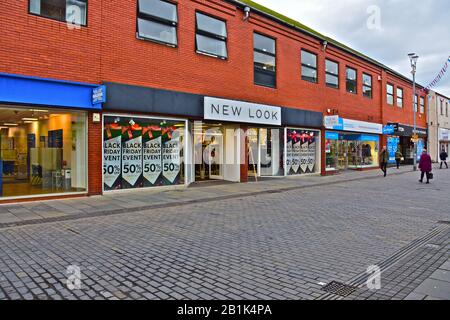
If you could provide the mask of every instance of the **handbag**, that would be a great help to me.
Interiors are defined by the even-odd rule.
[[[432,172],[430,172],[428,173],[428,177],[431,181],[434,177],[434,176]]]

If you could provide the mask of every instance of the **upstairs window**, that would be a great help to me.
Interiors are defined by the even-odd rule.
[[[399,88],[397,88],[397,106],[401,108],[403,108],[403,89]]]
[[[446,117],[448,117],[449,116],[448,111],[449,107],[448,109],[448,102],[446,102]]]
[[[223,21],[198,12],[196,14],[196,48],[197,52],[209,55],[223,59],[227,59],[227,48],[226,44],[227,38],[227,32],[226,23]]]
[[[257,33],[254,33],[254,84],[276,88],[276,42],[274,39],[261,35]]]
[[[363,88],[362,86],[363,92],[363,96],[367,97],[368,98],[372,98],[373,94],[372,83],[372,76],[367,74],[363,74]]]
[[[416,94],[414,97],[414,111],[417,112],[418,112],[418,97]]]
[[[302,80],[308,81],[313,83],[317,83],[317,55],[316,55],[312,53],[302,50],[301,53],[301,74]]]
[[[87,14],[87,0],[29,0],[29,12],[33,14],[63,22],[67,22],[76,25],[86,26]]]
[[[348,67],[346,69],[346,88],[347,92],[355,94],[357,94],[357,72],[355,69]]]
[[[327,86],[329,87],[338,89],[339,87],[339,67],[338,63],[335,62],[330,60],[326,60],[325,63],[326,83]]]
[[[440,115],[444,116],[442,115],[444,115],[443,106],[443,101],[441,98],[440,103]]]
[[[394,103],[394,86],[391,84],[387,84],[386,90],[387,94],[387,102],[389,105],[393,105]]]
[[[424,97],[420,97],[420,113],[423,114],[424,114],[425,110],[425,101]]]
[[[167,1],[159,0],[138,0],[137,34],[139,39],[145,39],[172,46],[177,46],[177,26],[178,22],[177,9],[176,5]]]

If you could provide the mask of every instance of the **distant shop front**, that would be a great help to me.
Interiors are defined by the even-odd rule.
[[[415,127],[417,128],[414,131],[414,127],[397,123],[388,123],[388,125],[393,127],[393,133],[388,135],[387,139],[387,143],[390,151],[390,163],[395,163],[395,159],[393,156],[398,149],[403,155],[404,160],[402,164],[412,165],[414,161],[414,145],[415,141],[414,138],[417,138],[416,142],[417,146],[417,160],[419,160],[422,153],[423,149],[425,149],[427,144],[427,136],[428,132],[426,128]]]
[[[325,174],[334,173],[345,170],[366,170],[379,167],[380,136],[383,132],[383,126],[380,124],[335,117],[334,122],[325,121]]]

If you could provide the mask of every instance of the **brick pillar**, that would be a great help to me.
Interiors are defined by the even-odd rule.
[[[102,123],[93,123],[93,112],[89,112],[88,119],[88,193],[90,196],[95,195],[101,195],[103,190],[102,185]]]

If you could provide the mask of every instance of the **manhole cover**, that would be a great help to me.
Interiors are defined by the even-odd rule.
[[[334,281],[332,281],[332,282],[323,287],[322,289],[326,292],[330,293],[344,297],[348,296],[357,290],[357,287],[345,284],[340,282]]]

